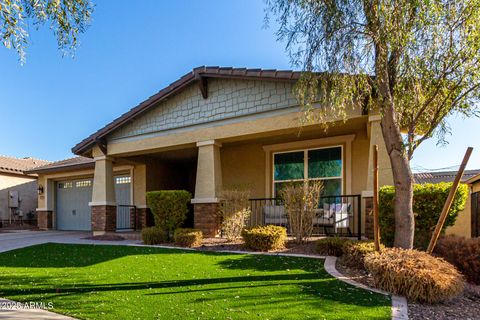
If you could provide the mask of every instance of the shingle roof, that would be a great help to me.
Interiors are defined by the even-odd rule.
[[[45,165],[50,163],[49,161],[43,160],[38,159],[30,157],[22,158],[18,158],[0,155],[0,172],[12,173],[17,174],[26,174],[26,172],[33,168]]]
[[[453,182],[458,171],[444,171],[442,172],[431,172],[415,173],[414,176],[415,183],[420,183],[418,184],[427,183],[451,182]],[[480,174],[480,169],[476,169],[474,170],[465,170],[461,181],[464,182],[479,174]]]
[[[94,167],[94,160],[86,157],[79,156],[71,158],[50,163],[33,169],[28,171],[28,173],[42,173],[59,171],[70,170],[74,170],[84,168],[89,168]]]
[[[97,140],[102,138],[114,130],[135,117],[191,84],[206,78],[218,78],[241,79],[259,80],[280,81],[297,81],[300,77],[302,72],[287,70],[275,70],[238,68],[211,66],[203,66],[195,68],[190,72],[186,74],[179,79],[119,117],[107,125],[80,142],[71,149],[74,154],[80,154],[85,151],[94,144]]]

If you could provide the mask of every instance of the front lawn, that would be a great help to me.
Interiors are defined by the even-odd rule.
[[[329,276],[323,268],[323,260],[306,258],[218,253],[142,247],[97,245],[43,244],[0,254],[0,296],[19,301],[53,302],[55,312],[83,319],[306,319],[389,319],[391,312],[391,300],[387,297],[355,288]]]

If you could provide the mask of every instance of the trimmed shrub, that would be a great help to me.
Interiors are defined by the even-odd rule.
[[[314,219],[317,214],[317,209],[319,204],[321,192],[323,189],[323,183],[320,181],[312,181],[307,184],[287,183],[284,188],[280,193],[283,200],[288,221],[289,227],[297,243],[301,243],[310,238],[314,227]]]
[[[350,241],[344,243],[343,250],[343,256],[342,260],[345,265],[359,269],[365,269],[364,260],[366,255],[370,253],[375,252],[374,241]],[[383,244],[379,248],[384,249]]]
[[[465,284],[463,277],[455,268],[454,266],[442,259],[434,257],[424,252],[413,250],[407,250],[396,248],[387,248],[378,253],[377,252],[369,254],[365,257],[365,265],[368,271],[372,274],[375,284],[380,288],[395,294],[406,296],[408,300],[421,302],[434,303],[451,299],[463,291]]]
[[[437,243],[434,253],[440,256],[453,265],[465,276],[468,281],[480,285],[480,238],[475,238],[469,239],[452,235],[442,237]]]
[[[144,243],[148,245],[153,245],[167,242],[167,235],[165,231],[158,227],[149,227],[147,228],[143,228],[141,231],[141,236]]]
[[[241,233],[245,226],[251,214],[250,203],[249,204],[250,193],[247,189],[240,187],[234,187],[222,191],[221,196],[222,200],[220,204],[220,208],[219,212],[222,221],[221,228],[222,236],[231,241],[235,240],[241,236]]]
[[[242,236],[246,247],[253,250],[264,251],[275,250],[284,248],[287,237],[286,228],[278,226],[270,225],[260,226],[246,229],[242,230]]]
[[[154,217],[155,225],[156,226],[166,231],[169,239],[170,239],[174,231],[183,224],[187,216],[188,210],[188,205],[191,199],[191,195],[188,191],[182,190],[163,190],[161,191],[157,191],[147,192],[146,196],[147,198],[147,203]]]
[[[196,247],[201,246],[203,238],[203,234],[201,230],[189,228],[179,228],[175,230],[174,236],[174,240],[176,244],[187,247]]]
[[[351,243],[352,241],[348,239],[338,237],[334,237],[329,237],[321,239],[316,241],[316,249],[317,253],[324,255],[334,256],[339,257],[344,254],[344,248],[347,243]]]
[[[428,245],[432,234],[449,193],[453,183],[440,183],[436,184],[414,184],[413,210],[415,217],[415,229],[414,248],[425,249]],[[394,209],[395,189],[391,186],[385,186],[380,189],[379,196],[379,222],[382,242],[388,246],[393,246],[395,227]],[[454,225],[459,212],[464,210],[466,201],[468,194],[468,186],[461,183],[455,196],[443,228],[442,233],[449,226]]]

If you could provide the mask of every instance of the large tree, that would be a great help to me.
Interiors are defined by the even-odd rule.
[[[267,0],[267,18],[274,16],[280,24],[277,33],[280,40],[286,41],[293,63],[306,71],[297,85],[297,93],[304,110],[304,121],[321,121],[326,114],[346,115],[346,109],[352,107],[364,107],[379,111],[383,136],[391,163],[396,194],[395,203],[395,247],[412,248],[414,233],[414,216],[412,211],[413,179],[410,164],[414,152],[422,142],[436,135],[442,142],[449,128],[445,118],[454,113],[461,113],[467,116],[478,115],[478,105],[480,77],[480,0]]]
[[[53,32],[57,40],[58,48],[67,53],[72,53],[78,44],[78,34],[84,32],[90,21],[91,15],[93,11],[93,3],[89,0],[0,0],[0,40],[6,48],[13,48],[18,53],[21,63],[25,63],[25,52],[29,36],[28,31],[31,26],[37,27],[41,25],[48,24],[50,28]]]

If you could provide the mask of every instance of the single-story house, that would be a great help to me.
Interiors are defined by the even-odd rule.
[[[465,237],[467,238],[480,236],[480,169],[475,170],[465,170],[461,182],[467,184],[469,188],[469,193],[464,210],[460,212],[454,225],[447,228],[446,233]],[[431,172],[415,173],[414,178],[416,183],[430,183],[453,182],[458,171],[443,171],[441,172]]]
[[[50,162],[29,157],[23,158],[18,158],[6,156],[0,156],[0,227],[3,227],[22,224],[24,222],[34,222],[36,218],[35,211],[37,207],[37,174],[26,173],[27,171],[49,163]]]
[[[282,210],[275,200],[285,183],[290,181],[319,180],[324,183],[324,205],[322,221],[318,221],[320,231],[338,232],[342,230],[358,236],[363,235],[371,220],[364,218],[372,203],[373,170],[372,147],[379,144],[380,185],[392,184],[390,162],[386,153],[380,126],[380,116],[361,108],[349,109],[345,119],[330,117],[331,126],[326,132],[320,124],[309,124],[299,130],[300,107],[292,93],[293,87],[300,76],[300,72],[238,68],[200,67],[193,70],[74,146],[72,150],[78,157],[50,164],[30,171],[38,175],[43,192],[38,199],[39,227],[43,229],[90,230],[97,234],[124,229],[141,228],[147,224],[148,211],[145,192],[164,189],[185,189],[192,193],[193,225],[203,230],[208,237],[218,232],[217,209],[222,188],[237,185],[248,185],[251,191],[252,213],[251,223],[283,222],[284,218]]]

